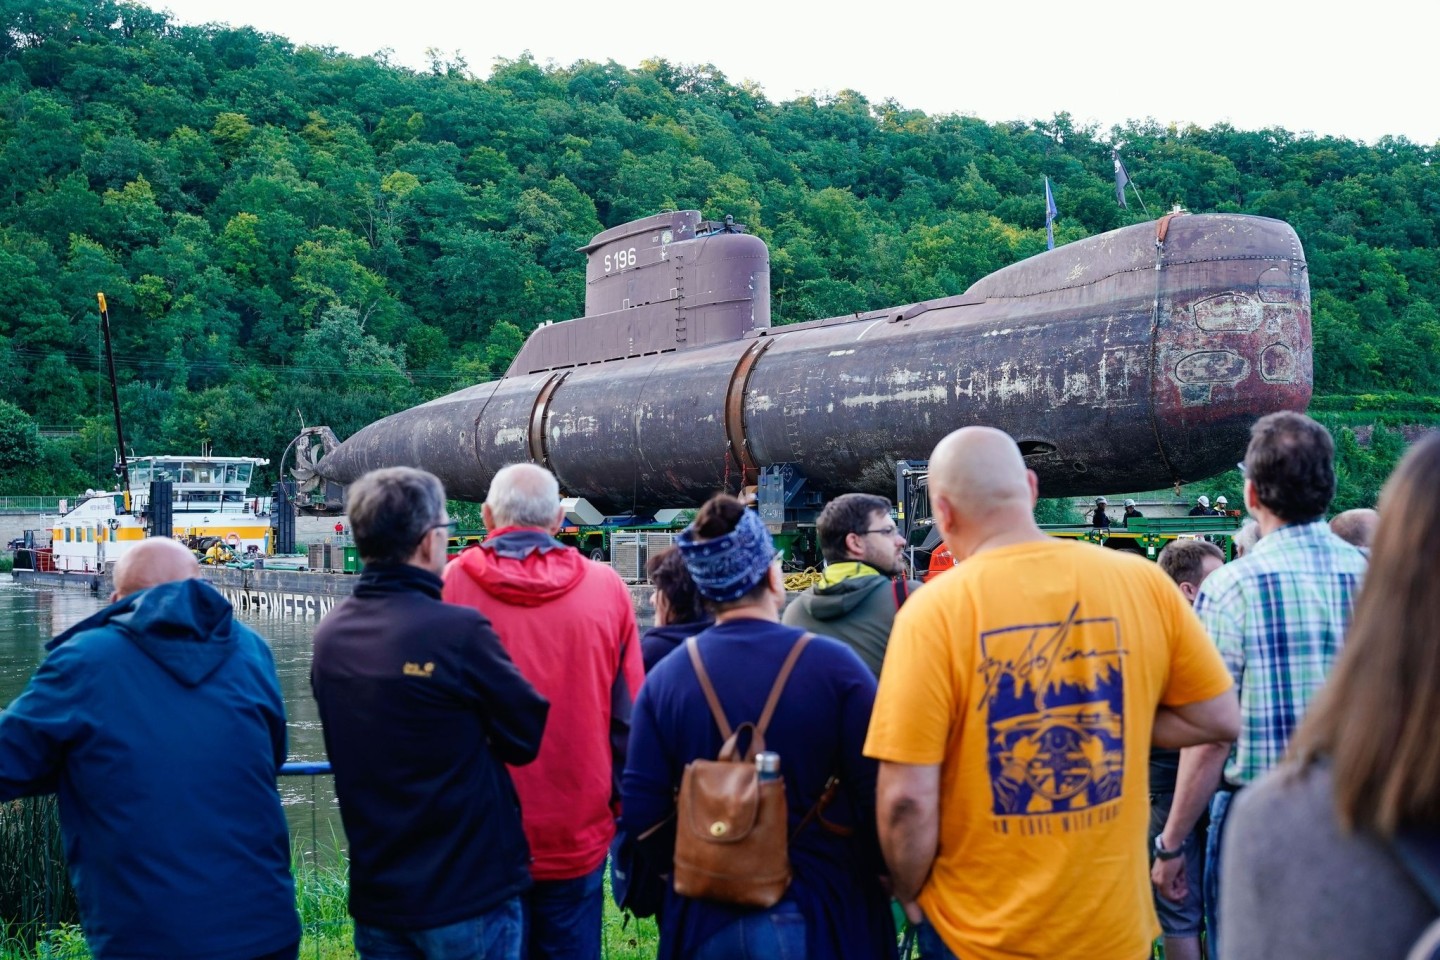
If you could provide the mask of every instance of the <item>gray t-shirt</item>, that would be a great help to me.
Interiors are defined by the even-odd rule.
[[[1323,958],[1327,960],[1402,960],[1429,924],[1437,919],[1437,910],[1396,859],[1387,844],[1369,836],[1342,832],[1334,814],[1332,780],[1328,767],[1314,766],[1298,776],[1291,764],[1276,768],[1239,793],[1225,826],[1220,889],[1221,960],[1274,960],[1278,958]]]

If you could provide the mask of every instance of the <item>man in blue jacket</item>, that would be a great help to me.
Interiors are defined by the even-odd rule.
[[[529,849],[522,828],[518,798],[505,764],[529,764],[538,754],[550,705],[518,671],[486,618],[475,610],[441,601],[449,526],[443,487],[431,473],[400,466],[371,472],[349,487],[347,510],[364,568],[352,596],[336,606],[316,631],[311,677],[350,850],[350,912],[355,920],[355,946],[362,960],[519,960],[523,941],[521,894],[532,886]]]
[[[198,575],[195,557],[176,541],[156,538],[134,546],[117,564],[111,605],[51,641],[48,655],[20,696],[0,716],[0,799],[58,791],[63,840],[87,944],[96,959],[183,957],[205,960],[294,960],[300,938],[287,832],[275,776],[286,755],[285,717],[273,659],[265,640],[234,620],[231,605]]]

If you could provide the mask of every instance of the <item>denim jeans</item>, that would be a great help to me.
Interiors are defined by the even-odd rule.
[[[929,922],[925,919],[916,930],[916,940],[919,947],[921,960],[957,960],[955,955],[944,942]]]
[[[793,900],[785,900],[773,907],[744,917],[727,926],[709,939],[692,955],[691,960],[802,960],[806,955],[806,930],[804,917]]]
[[[480,916],[450,925],[422,930],[394,930],[356,923],[354,941],[360,960],[519,960],[522,956],[522,909],[519,897],[514,897]]]
[[[531,960],[599,960],[601,953],[601,931],[603,907],[603,877],[604,863],[591,872],[576,879],[537,881],[529,892],[522,895],[525,911],[525,932],[526,956]]]
[[[1207,952],[1210,957],[1220,957],[1219,931],[1221,922],[1218,913],[1221,850],[1224,826],[1235,792],[1227,789],[1222,789],[1213,796],[1210,808],[1210,824],[1206,839],[1204,885],[1204,900],[1206,916]]]

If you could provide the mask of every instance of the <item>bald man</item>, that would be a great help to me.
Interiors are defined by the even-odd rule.
[[[275,782],[286,753],[285,715],[273,659],[265,640],[234,620],[230,604],[203,579],[193,554],[176,541],[155,538],[130,547],[116,566],[112,604],[54,639],[26,689],[0,716],[0,799],[58,792],[63,840],[87,943],[94,958],[183,957],[207,960],[294,960],[301,932],[294,904],[287,827]]]
[[[1230,676],[1183,596],[1154,564],[1133,555],[1045,535],[1032,519],[1039,485],[1012,438],[997,430],[972,426],[945,437],[929,460],[932,513],[958,565],[918,592],[897,615],[865,751],[881,762],[877,801],[881,841],[896,895],[919,930],[923,957],[1145,958],[1159,930],[1151,898],[1145,846],[1148,816],[1147,763],[1151,746],[1181,747],[1234,735],[1240,713]]]
[[[1375,510],[1366,508],[1346,510],[1332,518],[1329,523],[1331,532],[1348,543],[1364,550],[1370,549],[1378,522],[1378,514]]]
[[[113,589],[109,597],[112,603],[138,592],[160,584],[198,577],[200,571],[198,562],[192,551],[173,539],[153,538],[145,540],[128,550],[116,564],[113,575]]]

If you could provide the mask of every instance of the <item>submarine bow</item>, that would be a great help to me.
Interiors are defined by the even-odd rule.
[[[943,435],[964,425],[986,424],[1010,432],[1039,476],[1042,495],[1054,497],[1154,489],[1213,476],[1242,456],[1254,418],[1279,409],[1304,410],[1313,384],[1307,263],[1294,229],[1282,221],[1245,215],[1174,215],[1077,241],[994,272],[957,297],[778,327],[770,325],[768,255],[763,242],[731,224],[706,223],[691,211],[653,217],[607,230],[587,245],[587,316],[537,328],[505,375],[372,423],[322,458],[318,473],[343,484],[374,468],[409,464],[435,472],[457,499],[482,500],[495,473],[509,462],[538,462],[555,471],[567,496],[585,497],[608,514],[696,504],[719,490],[736,490],[764,466],[790,462],[827,496],[858,489],[893,492],[893,461],[926,458]]]

